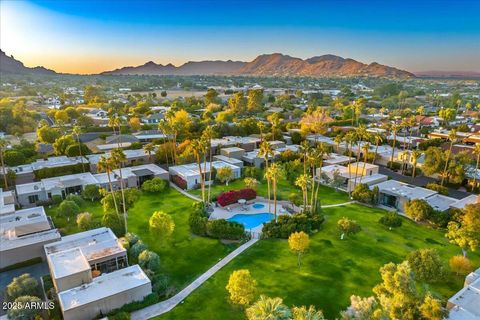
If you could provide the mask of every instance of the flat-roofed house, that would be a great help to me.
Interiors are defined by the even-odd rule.
[[[242,160],[241,160],[234,158],[230,158],[226,156],[222,155],[217,155],[213,156],[213,159],[221,161],[232,164],[240,168],[243,168],[244,165]]]
[[[466,278],[464,287],[447,301],[447,308],[449,311],[448,320],[476,320],[480,319],[480,268],[469,274]]]
[[[7,214],[11,213],[15,211],[15,197],[12,191],[4,191],[1,187],[0,189],[0,217],[5,214]]]
[[[164,180],[169,180],[169,172],[154,164],[146,164],[130,167],[125,167],[121,169],[121,175],[123,179],[123,186],[126,188],[140,188],[145,181],[158,177]],[[114,190],[119,190],[121,186],[120,169],[114,169],[110,174],[110,180],[107,173],[98,173],[94,175],[98,185],[103,188],[110,190],[110,181],[111,183]]]
[[[43,249],[43,245],[60,240],[60,233],[54,228],[53,224],[46,215],[43,207],[35,207],[11,212],[0,215],[0,268],[2,268],[35,258],[40,258],[45,259],[45,254]]]
[[[16,187],[16,194],[18,202],[21,206],[28,207],[34,206],[38,202],[47,201],[54,196],[60,196],[63,198],[70,194],[80,194],[86,185],[93,184],[97,184],[98,182],[90,172],[82,173],[42,179],[41,181],[24,184],[18,184]]]
[[[124,305],[136,301],[140,301],[153,292],[151,283],[148,277],[138,265],[134,265],[129,267],[106,274],[95,278],[91,281],[80,286],[58,293],[58,297],[64,320],[73,320],[94,319],[100,315],[104,315],[113,310],[120,308]]]
[[[152,162],[154,159],[154,154],[150,155],[143,149],[135,149],[133,150],[123,150],[126,160],[124,164],[128,166],[144,164]],[[107,158],[110,157],[110,152],[100,154],[95,154],[87,155],[90,167],[90,171],[93,173],[97,173],[97,166],[100,159],[103,156]]]
[[[178,186],[184,188],[188,190],[193,189],[199,187],[201,180],[200,171],[196,163],[174,166],[169,167],[169,172],[172,179]],[[232,168],[233,179],[237,179],[241,177],[241,168],[230,163],[222,161],[216,160],[218,161],[207,162],[200,165],[202,174],[205,171],[205,184],[207,185],[212,182],[208,180],[211,167],[215,168],[217,170],[221,168],[228,167]]]
[[[63,237],[60,241],[44,246],[46,256],[54,286],[57,293],[64,320],[92,319],[103,315],[128,303],[141,300],[152,292],[151,282],[143,271],[138,265],[128,266],[126,249],[121,245],[117,238],[109,228],[100,228]]]
[[[241,148],[237,147],[226,147],[228,148],[223,148],[220,150],[220,154],[226,157],[231,158],[239,159],[240,160],[245,153],[245,150]]]
[[[378,167],[379,166],[361,162],[350,163],[347,167],[335,164],[333,165],[329,165],[316,169],[316,175],[321,179],[320,181],[324,183],[329,183],[335,179],[338,179],[341,184],[338,188],[348,192],[353,191],[358,184],[365,184],[368,186],[372,186],[388,179],[387,175],[379,174],[378,171]],[[319,177],[321,173],[323,177]]]

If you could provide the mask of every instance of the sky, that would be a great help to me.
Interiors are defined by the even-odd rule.
[[[158,63],[180,65],[188,61],[213,60],[235,60],[250,61],[260,54],[278,52],[301,58],[330,54],[351,58],[367,63],[376,62],[412,71],[480,71],[480,0],[392,0],[272,1],[183,0],[171,1],[108,1],[68,0],[44,1],[0,0],[0,49],[29,66],[43,66],[61,72],[89,74],[152,61]]]

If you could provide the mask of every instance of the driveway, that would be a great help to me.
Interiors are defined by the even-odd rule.
[[[7,285],[10,284],[14,277],[17,277],[25,273],[29,273],[30,275],[38,280],[40,285],[40,279],[41,277],[49,274],[48,266],[46,262],[42,262],[37,264],[16,269],[0,273],[0,289],[1,287],[0,296],[0,306],[3,302],[5,297],[5,293]],[[0,315],[4,315],[7,311],[0,308]]]

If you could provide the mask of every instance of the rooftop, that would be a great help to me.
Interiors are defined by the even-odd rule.
[[[452,310],[449,319],[480,319],[480,277],[477,280],[463,288],[448,300],[448,302],[456,306]]]
[[[85,284],[81,286],[64,291],[59,293],[58,296],[61,307],[64,312],[101,299],[145,285],[151,282],[141,268],[137,264],[129,267],[109,273],[107,273],[93,279],[91,283]]]
[[[91,268],[86,258],[83,254],[81,248],[75,248],[63,251],[52,254],[48,256],[51,267],[52,276],[56,279],[62,278],[72,274],[81,273],[79,272],[89,271]]]
[[[417,199],[424,199],[430,196],[437,194],[437,192],[435,191],[419,187],[394,180],[389,180],[375,185],[378,186],[380,192],[386,193],[395,196],[399,196],[404,197],[410,200]]]
[[[18,194],[36,193],[40,190],[50,191],[56,188],[60,188],[61,189],[69,187],[82,185],[97,184],[96,180],[92,174],[88,172],[75,174],[42,179],[40,182],[36,182],[17,185],[16,188]]]

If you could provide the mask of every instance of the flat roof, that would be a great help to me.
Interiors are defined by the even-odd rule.
[[[378,165],[370,164],[371,163],[359,162],[353,162],[355,163],[350,163],[349,166],[354,167],[363,168],[365,165],[365,169],[369,169],[378,168]]]
[[[471,204],[475,204],[479,202],[479,196],[477,195],[470,195],[466,197],[456,201],[455,203],[451,204],[451,207],[461,209],[463,209],[466,205]]]
[[[228,152],[238,152],[245,151],[245,150],[239,147],[227,147],[225,148],[221,148],[221,150],[224,150]]]
[[[383,181],[375,186],[378,186],[380,192],[389,194],[395,196],[399,196],[404,197],[410,200],[415,199],[424,199],[437,193],[436,191],[430,190],[425,188],[419,187],[394,180]]]
[[[50,263],[52,272],[53,278],[57,279],[81,272],[87,271],[91,269],[90,265],[85,257],[82,252],[80,248],[74,248],[72,249],[63,251],[48,255],[48,259]]]
[[[126,251],[120,243],[119,243],[117,238],[109,228],[102,227],[95,229],[63,237],[60,241],[53,243],[44,246],[45,250],[47,256],[59,252],[75,248],[80,248],[83,254],[89,262],[103,257],[107,257],[118,253],[122,253]]]
[[[435,194],[425,199],[430,205],[434,210],[441,211],[445,211],[449,209],[451,205],[458,201],[456,199],[443,195],[439,194]]]
[[[96,301],[100,300],[113,295],[131,290],[135,288],[150,284],[150,280],[138,265],[135,265],[109,273],[103,274],[93,279],[91,283],[84,284],[84,285],[60,292],[58,296],[61,307],[64,312],[87,304]]]
[[[473,315],[472,319],[480,319],[480,278],[479,278],[469,285],[463,288],[448,300],[451,303],[455,305],[457,309],[456,312],[466,315],[466,318],[461,319],[468,319],[468,316]]]
[[[148,156],[148,153],[143,149],[134,149],[132,150],[123,150],[123,152],[128,160],[129,159],[144,157]],[[88,156],[86,156],[91,164],[97,164],[99,161],[101,156],[109,157],[111,154],[110,152],[106,152],[106,153],[86,155]]]
[[[43,179],[39,182],[35,182],[23,184],[16,185],[17,194],[22,194],[37,193],[42,190],[49,191],[56,188],[64,189],[64,188],[73,186],[93,184],[97,184],[97,181],[94,177],[89,171],[85,173],[81,173],[48,178]]]
[[[212,158],[229,163],[236,164],[243,164],[243,161],[235,158],[231,158],[223,155],[216,155]]]

